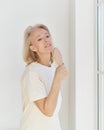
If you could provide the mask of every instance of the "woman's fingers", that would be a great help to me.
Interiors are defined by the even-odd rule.
[[[54,48],[52,54],[53,54],[53,58],[58,65],[61,65],[63,62],[61,53],[58,48]]]
[[[61,64],[63,65],[58,66],[56,70],[56,74],[59,78],[59,79],[63,80],[68,74],[68,71],[64,64]]]

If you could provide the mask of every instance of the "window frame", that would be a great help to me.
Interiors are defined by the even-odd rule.
[[[104,77],[104,70],[102,71],[101,72],[98,68],[99,61],[98,48],[98,43],[99,45],[98,38],[99,34],[98,33],[98,23],[99,25],[98,20],[98,8],[102,6],[104,6],[104,0],[99,0],[101,1],[97,0],[96,1],[96,6],[95,4],[96,8],[95,6],[96,10],[95,8],[96,12],[96,28],[95,26],[96,30],[96,39],[95,37],[96,41],[96,47],[95,51],[96,55],[95,58],[96,56],[95,60],[96,64],[96,91],[97,89],[96,93],[97,107],[97,112],[96,110],[97,114],[97,130],[103,130],[101,129],[100,128],[100,93],[99,95],[100,91],[99,82],[100,84],[99,79],[99,77],[103,75]]]

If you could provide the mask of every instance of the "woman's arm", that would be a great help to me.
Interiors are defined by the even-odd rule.
[[[64,65],[60,65],[56,70],[56,71],[53,81],[51,89],[49,93],[48,97],[35,101],[35,103],[41,111],[41,112],[47,116],[52,116],[56,107],[58,97],[60,89],[61,80],[67,75],[67,71]]]
[[[57,53],[56,47],[54,51],[54,56],[57,61],[56,61],[58,64],[59,65],[56,69],[55,75],[53,81],[50,92],[49,93],[48,97],[35,101],[35,103],[37,106],[41,111],[41,112],[47,116],[52,116],[56,107],[57,103],[58,96],[59,94],[61,81],[65,78],[67,74],[67,70],[62,61],[62,59],[59,59],[63,57],[61,55],[60,57],[59,51],[59,49]]]

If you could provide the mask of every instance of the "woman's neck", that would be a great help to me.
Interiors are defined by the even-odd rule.
[[[48,55],[44,55],[40,56],[39,60],[38,61],[39,63],[50,67],[51,66],[50,61],[50,54]]]

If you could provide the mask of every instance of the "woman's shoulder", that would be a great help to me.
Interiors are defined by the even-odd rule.
[[[33,63],[28,64],[30,65],[25,66],[23,73],[23,75],[27,75],[31,73],[37,74],[37,67],[38,67],[36,63],[35,62]]]
[[[36,70],[36,69],[40,67],[38,66],[37,62],[33,62],[31,63],[27,65],[26,64],[25,70],[30,71]]]
[[[48,67],[39,63],[35,62],[33,62],[31,63],[25,67],[24,74],[32,73],[39,74],[45,72],[49,71],[47,72],[49,72],[57,67],[57,64],[53,62],[51,66],[52,67]]]

